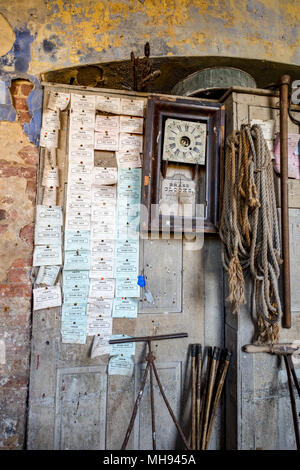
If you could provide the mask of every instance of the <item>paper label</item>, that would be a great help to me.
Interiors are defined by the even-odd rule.
[[[85,270],[89,270],[90,268],[90,251],[88,250],[77,250],[75,251],[66,251],[65,254],[64,270],[80,270],[78,271]]]
[[[129,257],[127,256],[137,257],[138,259],[139,253],[139,241],[133,240],[117,240],[116,245],[115,252],[116,250],[116,257],[123,259]]]
[[[62,306],[62,317],[63,321],[76,321],[76,322],[87,319],[86,318],[86,302],[84,301],[77,301],[67,302],[65,301]]]
[[[118,219],[122,220],[135,217],[139,217],[141,208],[139,199],[131,199],[133,198],[128,199],[124,198],[125,199],[119,198],[118,200],[118,204],[117,209]],[[140,192],[139,191],[134,194],[140,194]]]
[[[109,96],[96,96],[96,109],[105,112],[113,114],[119,114],[120,112],[120,106],[121,102],[120,98]]]
[[[35,246],[33,254],[33,266],[60,265],[62,264],[62,251],[61,246],[45,245],[47,246]]]
[[[117,183],[117,168],[109,167],[103,168],[105,167],[95,167],[93,168],[92,179],[92,183],[96,185],[113,185]]]
[[[42,204],[46,206],[54,206],[56,205],[57,195],[56,187],[45,187],[43,195],[43,199]]]
[[[42,127],[46,129],[47,128],[60,129],[60,119],[59,110],[55,109],[56,110],[47,109],[43,111],[42,122]]]
[[[70,101],[70,93],[52,92],[52,90],[49,94],[47,107],[52,110],[60,109],[61,110],[65,110],[67,107]]]
[[[93,149],[89,149],[82,147],[74,148],[72,145],[72,147],[69,151],[69,163],[72,164],[83,164],[87,166],[93,166],[94,164],[94,151]]]
[[[103,217],[97,221],[92,221],[91,224],[91,238],[95,240],[104,239],[111,239],[111,240],[115,238],[115,220],[113,220],[109,217]]]
[[[87,335],[90,336],[100,334],[100,336],[107,336],[111,335],[112,331],[112,318],[110,317],[94,316],[88,316],[87,319]]]
[[[68,185],[68,198],[70,198],[69,193],[71,193],[71,199],[76,199],[85,198],[86,201],[88,197],[90,201],[91,198],[91,182],[89,177],[86,178],[80,177],[75,181],[69,181]]]
[[[120,133],[119,136],[119,148],[122,152],[123,151],[127,150],[134,151],[141,153],[143,152],[143,137],[144,136],[135,134],[127,133]]]
[[[95,127],[95,131],[104,133],[102,132],[108,131],[108,133],[112,132],[114,133],[118,133],[119,131],[119,116],[112,116],[98,115],[96,116]]]
[[[118,172],[118,183],[119,187],[124,188],[128,187],[130,184],[131,186],[130,187],[139,188],[140,190],[141,182],[141,169],[135,168],[137,169],[129,169],[121,168]]]
[[[96,255],[93,253],[91,257],[91,267],[90,278],[93,278],[98,277],[99,273],[100,275],[99,277],[111,278],[114,277],[114,257],[110,255],[106,255],[102,254]]]
[[[93,206],[91,213],[91,219],[92,221],[96,221],[102,218],[103,217],[108,217],[115,218],[116,214],[116,205],[114,204],[103,202],[102,204],[97,206]]]
[[[67,198],[67,207],[72,209],[83,209],[87,210],[91,205],[91,188],[87,187],[87,191],[83,192],[83,193],[76,191],[76,188],[71,189],[69,185],[68,187]]]
[[[132,376],[134,368],[134,362],[131,356],[115,356],[110,358],[108,369],[108,374],[111,375],[117,375]]]
[[[93,131],[95,126],[95,114],[94,110],[84,109],[80,109],[76,110],[72,108],[71,110],[70,119],[70,127],[73,129],[80,129],[84,130]]]
[[[91,358],[94,358],[102,355],[109,354],[110,354],[110,343],[109,345],[110,336],[100,336],[100,334],[98,334],[94,336],[94,337],[91,354]]]
[[[118,132],[114,132],[112,130],[108,131],[100,132],[95,132],[94,148],[98,150],[103,150],[114,151],[118,150],[119,146],[119,136]]]
[[[115,318],[135,318],[137,317],[138,305],[138,300],[133,298],[129,298],[123,297],[125,298],[114,298],[113,308],[113,312],[112,316]]]
[[[41,128],[40,137],[40,145],[41,147],[50,148],[57,148],[58,146],[58,139],[59,133],[58,129],[48,128]]]
[[[42,287],[33,289],[33,310],[37,310],[55,307],[61,306],[62,302],[61,295],[61,286],[50,286],[48,287]]]
[[[90,282],[89,297],[92,298],[97,298],[101,300],[103,299],[112,298],[114,297],[114,293],[115,283],[114,279],[107,279],[102,278],[98,279],[91,279]]]
[[[49,223],[48,226],[41,226],[37,223],[35,226],[35,245],[60,245],[62,244],[62,240],[61,227],[59,226],[51,226]]]
[[[69,140],[69,145],[71,150],[74,148],[83,147],[81,148],[92,149],[94,146],[94,132],[92,131],[81,129],[82,128],[76,129],[72,129],[71,127],[70,131]]]
[[[120,132],[138,134],[143,134],[143,118],[141,117],[129,116],[120,116]]]
[[[87,301],[89,289],[87,285],[74,284],[76,285],[72,286],[64,285],[64,303],[67,304],[71,304],[84,303]]]
[[[116,156],[118,167],[127,169],[130,168],[141,168],[141,164],[140,153],[135,151],[126,150],[124,151],[120,151],[116,152]]]
[[[143,117],[144,113],[145,106],[145,102],[144,100],[125,98],[121,98],[121,103],[120,114],[125,115],[135,116],[139,116]]]
[[[140,288],[137,284],[137,277],[132,278],[126,277],[122,278],[116,278],[116,287],[115,289],[116,293],[116,297],[139,297],[140,295]]]
[[[59,187],[59,171],[58,167],[53,167],[55,168],[47,169],[45,168],[44,173],[43,171],[42,186],[47,187]]]
[[[77,94],[73,94],[72,92],[71,97],[71,109],[75,112],[80,113],[78,112],[86,111],[95,112],[95,96],[93,95],[88,95],[82,94],[84,95]]]
[[[87,271],[65,271],[64,269],[63,274],[63,285],[66,286],[72,286],[80,284],[80,285],[84,285],[89,286],[89,272]]]
[[[36,208],[36,223],[41,226],[48,226],[49,224],[52,226],[61,226],[63,223],[62,211],[61,206],[51,206],[37,205]]]
[[[113,240],[92,240],[91,243],[91,256],[97,256],[102,254],[105,255],[109,255],[113,257],[115,244]]]
[[[39,269],[38,274],[36,280],[36,284],[45,284],[49,286],[53,286],[55,284],[60,268],[60,266],[41,266]]]
[[[135,355],[135,349],[136,343],[134,342],[130,342],[132,343],[122,343],[110,344],[111,348],[110,353],[111,356],[119,356],[117,355],[124,356],[131,356]],[[113,340],[130,338],[130,336],[121,334],[117,335],[112,335],[110,339]]]
[[[111,317],[112,311],[113,299],[88,298],[87,309],[87,315],[90,316],[94,316]]]
[[[84,250],[89,250],[90,246],[90,232],[86,230],[65,230],[65,251]]]
[[[61,327],[62,341],[63,343],[84,344],[86,343],[86,317],[80,317],[76,318],[72,317],[68,317],[68,320],[62,321]]]
[[[129,256],[129,255],[126,257],[120,258],[116,255],[115,276],[118,277],[123,277],[128,276],[137,278],[137,277],[139,273],[139,260],[137,256]]]
[[[90,226],[90,212],[86,213],[86,212],[82,210],[78,211],[74,210],[69,210],[67,211],[66,220],[66,228],[72,230],[78,230],[80,229],[85,230],[89,230]]]
[[[86,177],[90,178],[92,174],[93,168],[93,164],[88,165],[85,163],[70,163],[69,166],[69,180],[74,181],[78,180],[79,177]]]

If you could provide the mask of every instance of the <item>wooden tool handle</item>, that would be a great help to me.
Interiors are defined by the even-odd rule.
[[[286,343],[279,343],[281,344],[267,345],[256,345],[252,344],[244,345],[242,349],[246,352],[249,353],[260,353],[283,354],[300,354],[300,344]]]

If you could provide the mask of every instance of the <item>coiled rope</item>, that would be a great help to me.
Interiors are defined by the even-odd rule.
[[[253,306],[257,321],[256,342],[261,343],[273,343],[277,341],[279,336],[278,322],[282,313],[279,294],[278,281],[281,261],[280,254],[280,237],[279,222],[277,213],[272,160],[260,126],[242,125],[240,132],[236,131],[227,138],[225,168],[223,206],[220,227],[220,235],[223,242],[223,264],[228,276],[228,295],[227,299],[233,313],[237,313],[240,305],[246,303],[245,296],[245,282],[244,275],[250,271],[253,284]]]

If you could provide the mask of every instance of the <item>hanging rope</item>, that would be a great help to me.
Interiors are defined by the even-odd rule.
[[[223,242],[223,264],[228,276],[228,288],[229,292],[227,300],[231,307],[233,313],[237,313],[240,305],[246,303],[244,272],[250,272],[253,283],[253,307],[255,311],[257,320],[257,332],[256,339],[258,343],[274,342],[278,340],[279,333],[278,322],[281,315],[281,308],[278,285],[278,280],[280,273],[280,237],[273,176],[273,167],[269,150],[266,143],[260,126],[242,125],[240,132],[235,131],[226,141],[226,153],[223,204],[223,208],[220,227],[220,235]]]

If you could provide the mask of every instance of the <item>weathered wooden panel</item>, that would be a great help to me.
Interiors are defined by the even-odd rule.
[[[145,278],[147,291],[151,292],[153,299],[153,303],[148,302],[145,296],[144,288],[142,292],[139,313],[146,313],[181,312],[182,308],[181,301],[182,279],[182,240],[171,239],[167,241],[161,238],[157,240],[144,240],[141,244],[141,259],[140,261]]]
[[[106,403],[106,380],[105,367],[101,366],[96,366],[92,367],[85,367],[58,369],[57,374],[56,408],[55,431],[55,449],[74,450],[96,450],[105,448]]]

